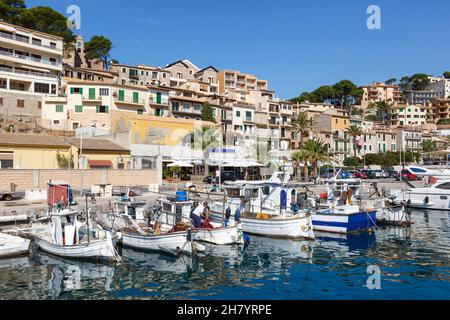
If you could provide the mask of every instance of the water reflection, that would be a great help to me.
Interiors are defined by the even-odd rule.
[[[177,259],[159,254],[138,251],[126,248],[120,249],[125,262],[116,266],[60,259],[35,251],[27,258],[0,260],[0,299],[42,299],[48,297],[58,299],[200,299],[204,298],[217,299],[417,299],[450,298],[450,223],[449,212],[429,212],[413,211],[412,216],[413,224],[410,228],[384,227],[371,232],[351,235],[319,234],[316,242],[275,239],[252,236],[248,246],[221,246],[207,245],[206,252],[195,258],[184,257]],[[382,290],[367,290],[367,266],[377,264],[382,270]]]
[[[38,262],[43,265],[47,265],[48,277],[45,287],[51,297],[57,298],[67,292],[72,292],[79,290],[87,290],[95,284],[97,288],[100,284],[106,292],[111,292],[113,283],[115,267],[111,265],[84,261],[73,261],[55,257],[40,253],[38,257]]]

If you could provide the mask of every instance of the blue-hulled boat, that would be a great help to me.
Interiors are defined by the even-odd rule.
[[[366,231],[376,227],[376,210],[364,208],[359,205],[354,205],[360,197],[361,180],[352,178],[348,179],[341,179],[335,178],[327,183],[327,191],[325,203],[318,202],[318,209],[313,211],[311,216],[314,230],[326,232],[341,233],[345,234]]]

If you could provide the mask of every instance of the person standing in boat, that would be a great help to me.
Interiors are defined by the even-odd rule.
[[[195,228],[199,228],[201,225],[201,216],[203,213],[204,209],[203,205],[199,205],[198,203],[194,203],[194,208],[191,212],[191,213],[190,217],[193,223],[193,225]]]

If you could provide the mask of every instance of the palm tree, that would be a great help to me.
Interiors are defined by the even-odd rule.
[[[313,128],[313,123],[312,119],[309,119],[308,116],[307,112],[300,112],[295,120],[292,121],[292,129],[293,133],[299,134],[300,146],[304,145],[303,144],[304,137],[307,137],[309,134],[309,130],[310,132]]]
[[[308,159],[313,165],[313,172],[314,176],[317,176],[317,169],[318,161],[328,161],[329,159],[327,147],[323,140],[319,138],[319,140],[307,140],[303,146],[303,150],[308,154]]]
[[[436,141],[434,141],[430,139],[426,139],[422,141],[422,148],[424,153],[429,153],[438,150]]]
[[[293,161],[296,171],[297,181],[301,181],[302,176],[300,168],[300,166],[302,163],[305,169],[306,167],[306,171],[304,171],[304,178],[306,182],[308,178],[308,170],[307,172],[308,167],[307,165],[308,159],[308,155],[305,150],[295,151],[291,156],[291,160]]]
[[[216,128],[207,126],[203,126],[196,129],[185,137],[185,141],[194,149],[198,149],[203,151],[204,161],[205,175],[209,175],[209,167],[207,163],[207,159],[209,158],[209,149],[214,147],[218,145],[221,140],[220,139],[218,130]]]
[[[359,126],[355,125],[351,125],[348,129],[348,131],[349,135],[353,138],[353,142],[354,156],[356,159],[357,155],[357,138],[362,135],[363,131],[363,129]]]

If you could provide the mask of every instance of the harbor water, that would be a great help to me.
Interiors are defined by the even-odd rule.
[[[124,260],[120,265],[100,264],[62,259],[39,252],[34,247],[29,257],[0,260],[0,299],[223,299],[446,299],[450,299],[450,213],[434,211],[414,211],[412,215],[413,224],[410,228],[384,227],[369,233],[344,236],[320,234],[315,242],[274,239],[251,236],[251,241],[246,247],[230,246],[208,246],[207,253],[193,259],[186,257],[175,259],[159,254],[147,253],[124,248],[119,250]],[[380,277],[376,273],[372,274],[373,270],[380,270]]]

